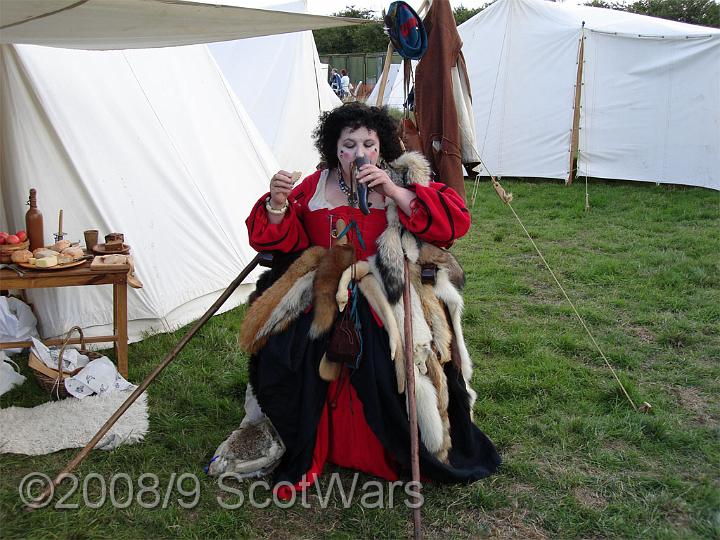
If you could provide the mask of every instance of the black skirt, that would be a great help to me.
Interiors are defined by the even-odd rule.
[[[327,396],[328,384],[319,377],[318,368],[327,343],[326,337],[314,340],[307,338],[313,317],[312,312],[302,315],[283,332],[271,337],[264,348],[251,359],[251,381],[262,409],[272,422],[286,445],[286,451],[275,473],[275,481],[299,482],[311,466],[317,428]],[[352,370],[349,379],[362,403],[366,421],[385,449],[397,464],[400,477],[410,478],[410,433],[404,395],[399,394],[386,331],[378,326],[365,299],[360,295],[358,309],[362,328],[363,354],[357,369]],[[461,372],[451,361],[444,365],[449,397],[448,413],[452,446],[446,463],[441,462],[420,443],[419,456],[422,477],[437,482],[470,482],[489,476],[498,470],[501,460],[491,440],[472,422],[469,412],[469,398]]]

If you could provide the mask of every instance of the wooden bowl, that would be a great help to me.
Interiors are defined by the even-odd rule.
[[[21,250],[28,249],[30,244],[29,240],[26,240],[17,244],[4,244],[0,245],[0,262],[4,263],[8,263],[12,262],[11,259],[12,252]]]

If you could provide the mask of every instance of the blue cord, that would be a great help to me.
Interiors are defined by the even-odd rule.
[[[352,219],[346,226],[343,230],[338,236],[337,239],[341,239],[348,233],[350,229],[354,228],[355,230],[358,241],[362,249],[365,250],[366,248],[363,238],[356,221]]]
[[[358,310],[358,286],[356,282],[351,287],[352,303],[350,315],[356,329],[359,341],[360,348],[353,369],[358,369],[360,361],[363,354],[363,341],[361,332],[362,328],[360,321]]]
[[[209,466],[216,460],[221,457],[219,456],[214,456],[211,460],[207,466],[203,467],[203,470],[207,475],[209,471]]]

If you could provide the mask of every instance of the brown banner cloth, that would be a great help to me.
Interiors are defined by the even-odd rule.
[[[448,0],[434,0],[424,20],[424,24],[428,35],[428,49],[416,68],[415,79],[415,114],[423,150],[437,176],[436,180],[444,183],[454,189],[465,199],[464,176],[462,166],[458,118],[453,95],[451,68],[457,65],[459,57],[464,65],[461,50],[462,45],[450,4]]]

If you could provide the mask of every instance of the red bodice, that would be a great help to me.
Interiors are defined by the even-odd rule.
[[[331,247],[332,232],[336,230],[337,219],[341,219],[347,224],[354,220],[358,229],[352,228],[348,234],[349,241],[355,245],[358,259],[365,259],[376,252],[376,241],[387,226],[385,209],[372,209],[366,217],[359,209],[346,206],[329,208],[324,196],[325,178],[328,174],[317,170],[313,175],[307,177],[294,189],[289,198],[290,205],[280,224],[270,224],[265,208],[266,194],[258,200],[246,221],[251,246],[258,251],[271,251],[292,252],[301,250],[313,245]],[[414,191],[417,197],[411,205],[411,215],[397,211],[402,225],[421,239],[442,247],[449,247],[455,240],[466,233],[470,225],[470,215],[461,197],[453,190],[442,184],[431,183],[427,186],[412,185],[407,188]],[[363,248],[358,237],[359,232],[365,247]]]

